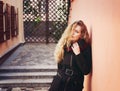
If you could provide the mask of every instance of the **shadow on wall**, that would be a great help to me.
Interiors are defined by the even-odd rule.
[[[92,91],[92,86],[91,88],[92,80],[92,73],[93,65],[91,71],[88,75],[85,76],[84,87],[83,91]],[[92,27],[90,27],[90,33],[89,31],[91,45],[91,51],[92,49]]]

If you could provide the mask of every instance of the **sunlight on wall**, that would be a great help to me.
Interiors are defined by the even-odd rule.
[[[90,84],[88,85],[89,80],[90,76],[86,77],[85,82],[85,86],[84,91],[120,91],[120,85],[119,87],[120,81],[119,79],[120,75],[120,65],[119,67],[120,61],[120,55],[119,57],[120,51],[120,35],[119,37],[120,31],[120,10],[119,6],[120,4],[120,0],[89,0],[91,1],[85,0],[74,0],[72,4],[69,21],[71,23],[75,21],[80,19],[84,21],[88,28],[89,32],[92,31],[92,45],[93,61],[93,65],[91,82],[91,89],[89,88]]]
[[[11,38],[11,39],[4,42],[0,44],[0,57],[1,57],[16,46],[20,43],[23,43],[24,41],[23,25],[23,5],[22,7],[23,3],[22,5],[22,0],[1,0],[5,3],[4,4],[8,3],[6,4],[12,5],[18,8],[18,14],[19,20],[18,18],[19,24],[18,26],[19,30],[18,28],[19,32],[19,35],[17,37]]]

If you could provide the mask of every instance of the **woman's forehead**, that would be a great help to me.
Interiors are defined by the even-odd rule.
[[[76,25],[73,30],[77,30],[80,31],[81,30],[81,26],[80,25]]]

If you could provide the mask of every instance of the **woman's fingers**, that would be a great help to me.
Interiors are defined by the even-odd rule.
[[[71,47],[73,51],[76,55],[80,53],[80,48],[77,42],[76,42],[74,43],[73,43],[72,47]]]
[[[71,46],[74,48],[79,48],[79,46],[77,42],[76,42]]]

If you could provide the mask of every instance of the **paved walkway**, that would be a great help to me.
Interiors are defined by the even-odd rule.
[[[0,67],[1,68],[7,67],[7,69],[15,68],[16,69],[18,67],[20,69],[24,67],[27,69],[32,69],[43,68],[43,67],[47,68],[54,67],[52,68],[57,67],[56,63],[54,59],[54,56],[53,55],[56,44],[49,44],[45,45],[47,44],[35,43],[27,43],[23,45],[22,45],[18,48],[15,51]],[[48,88],[38,87],[15,87],[11,88],[0,88],[0,91],[47,91]]]
[[[47,44],[35,43],[31,43],[33,44],[28,43],[26,44],[25,44],[21,46],[1,65],[3,66],[42,66],[47,65],[45,66],[49,65],[47,66],[52,65],[56,65],[56,61],[55,63],[53,55],[55,47],[56,44],[49,44],[45,45]]]

